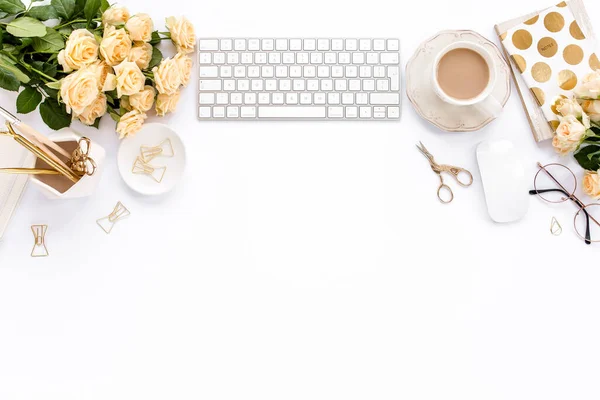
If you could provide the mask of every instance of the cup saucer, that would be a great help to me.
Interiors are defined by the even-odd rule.
[[[406,66],[406,86],[407,96],[420,116],[442,130],[450,132],[470,132],[480,130],[496,118],[485,114],[474,106],[457,106],[449,104],[441,100],[434,91],[431,79],[433,72],[433,61],[438,53],[451,43],[458,41],[465,41],[474,43],[489,49],[493,57],[497,59],[497,82],[491,95],[504,106],[511,94],[509,67],[498,49],[494,44],[477,33],[472,31],[443,31],[422,43]]]

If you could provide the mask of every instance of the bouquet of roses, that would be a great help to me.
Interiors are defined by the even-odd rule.
[[[153,22],[147,14],[140,13],[132,16],[125,7],[108,5],[107,0],[52,0],[48,5],[38,5],[35,0],[27,7],[19,0],[0,0],[0,47],[0,87],[14,92],[23,88],[17,98],[17,112],[28,113],[39,107],[42,119],[52,129],[67,128],[75,118],[87,125],[98,126],[101,117],[108,113],[117,123],[116,130],[121,138],[134,134],[141,129],[149,111],[154,108],[157,115],[162,116],[175,110],[179,99],[181,86],[186,86],[190,80],[192,61],[188,54],[194,52],[195,40],[194,28],[186,18],[169,17],[166,21],[167,32],[155,32]],[[176,56],[165,59],[157,46],[162,40],[172,40],[177,50]]]
[[[586,170],[583,180],[583,189],[590,197],[600,198],[600,69],[587,75],[576,89],[574,98],[561,97],[555,100],[552,109],[559,117],[560,123],[556,129],[552,144],[555,150],[561,155],[573,154],[579,165]]]

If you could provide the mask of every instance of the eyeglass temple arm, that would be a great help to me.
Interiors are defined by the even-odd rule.
[[[559,192],[563,194],[577,204],[584,213],[586,220],[586,226],[585,243],[589,245],[591,244],[590,222],[589,224],[590,217],[584,205],[580,201],[569,194],[565,190],[559,189],[546,189],[542,190],[530,190],[529,193],[531,195],[535,195],[547,193],[552,192]]]

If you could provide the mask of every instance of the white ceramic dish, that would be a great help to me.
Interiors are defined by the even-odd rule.
[[[458,41],[473,43],[488,50],[494,59],[496,67],[496,83],[490,94],[504,107],[511,93],[509,68],[497,47],[491,42],[473,31],[443,31],[423,43],[406,65],[406,84],[407,96],[421,117],[443,130],[451,132],[469,132],[479,130],[496,119],[475,106],[463,106],[453,105],[443,101],[435,92],[432,78],[435,59],[440,53],[451,44]]]
[[[182,178],[185,169],[186,157],[185,147],[179,136],[176,132],[166,125],[157,123],[150,123],[144,125],[142,129],[134,136],[123,140],[119,148],[118,157],[118,167],[121,177],[132,190],[144,195],[158,195],[166,193],[172,190]],[[155,166],[167,166],[162,181],[158,183],[149,176],[144,174],[134,174],[132,171],[135,160],[140,154],[140,150],[141,146],[157,146],[166,139],[170,139],[174,153],[173,157],[168,157],[160,156],[152,160],[149,164]]]

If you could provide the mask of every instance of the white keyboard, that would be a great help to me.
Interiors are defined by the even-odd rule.
[[[253,39],[237,38],[200,38],[198,44],[199,82],[198,117],[202,120],[399,120],[401,107],[400,43],[398,39],[296,39],[274,38]]]

